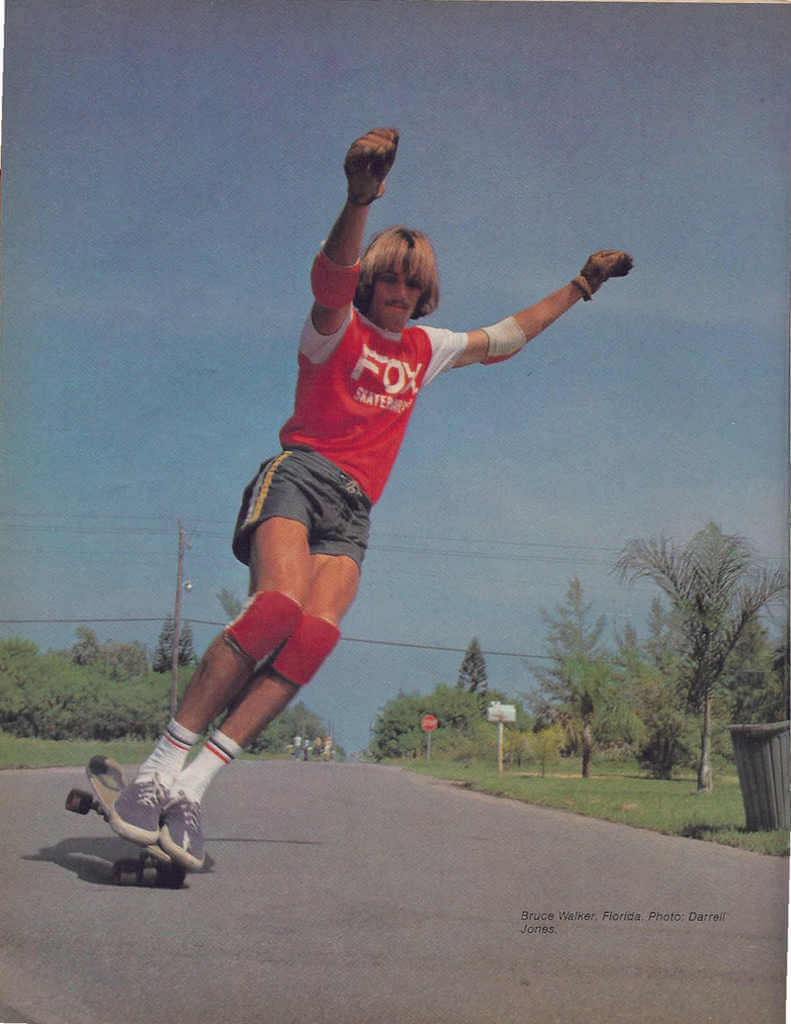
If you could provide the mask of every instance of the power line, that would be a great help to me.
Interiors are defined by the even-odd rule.
[[[121,623],[144,622],[163,622],[168,616],[167,615],[158,617],[134,617],[112,618],[31,618],[9,619],[0,619],[0,624],[69,624],[92,623]]]
[[[466,653],[467,648],[451,647],[437,645],[423,644],[415,642],[405,642],[364,639],[342,636],[340,641],[376,645],[384,645],[398,647],[403,647],[454,653]],[[524,652],[512,652],[482,649],[481,653],[488,656],[498,656],[525,659],[555,660],[549,656],[532,654]]]
[[[163,622],[168,616],[163,616],[158,618],[148,617],[101,618],[40,618],[18,619],[0,619],[0,624],[94,624],[150,622]],[[453,653],[466,653],[467,648],[440,645],[405,641],[395,641],[345,636],[341,636],[341,642],[416,649]],[[493,650],[481,650],[484,655],[505,657],[553,660],[548,656],[529,653]],[[191,624],[224,627],[227,623],[215,621],[186,618],[182,620]]]
[[[542,554],[515,554],[507,552],[502,553],[426,548],[407,546],[372,544],[369,549],[372,553],[380,551],[391,552],[402,552],[440,557],[448,557],[493,560],[505,560],[512,562],[546,561],[551,562],[561,562],[577,564],[603,565],[607,563],[600,559],[585,558],[579,557],[574,558],[562,555]]]
[[[564,561],[581,561],[548,552],[515,556],[509,551],[502,554],[431,547],[433,543],[465,545],[481,545],[498,546],[509,549],[520,548],[537,548],[554,549],[566,552],[600,552],[608,555],[619,552],[622,548],[604,545],[502,539],[483,537],[428,537],[417,540],[412,535],[378,530],[378,537],[411,538],[414,542],[402,545],[372,542],[369,551],[391,551],[447,557],[469,557],[489,559]],[[0,522],[7,528],[33,532],[67,532],[79,535],[158,536],[170,536],[173,527],[164,521],[161,526],[151,526],[83,528],[63,522],[62,518],[50,525],[38,524],[29,520],[49,518],[47,513],[10,513],[0,517]],[[139,515],[81,515],[80,520],[139,520],[151,522],[162,521],[162,517]],[[229,531],[217,532],[197,526],[191,529],[193,536],[228,541]],[[758,560],[785,561],[785,555],[757,555]],[[13,518],[28,519],[28,522],[12,522]],[[584,564],[603,564],[600,560]],[[211,525],[218,525],[214,521],[206,520]]]

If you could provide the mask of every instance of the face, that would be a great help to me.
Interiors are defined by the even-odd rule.
[[[392,270],[378,275],[374,282],[373,291],[367,317],[379,327],[390,332],[400,333],[405,328],[415,309],[421,294],[421,288],[418,281],[404,274],[403,270]]]

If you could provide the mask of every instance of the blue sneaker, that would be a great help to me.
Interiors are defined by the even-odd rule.
[[[189,799],[182,791],[164,808],[159,838],[159,844],[176,862],[188,870],[195,871],[200,870],[205,863],[204,840],[201,824],[201,811],[200,804]]]
[[[163,808],[170,799],[168,792],[157,775],[150,778],[136,780],[122,790],[116,799],[110,815],[110,825],[119,835],[141,845],[150,845],[158,841],[160,833],[160,818]]]

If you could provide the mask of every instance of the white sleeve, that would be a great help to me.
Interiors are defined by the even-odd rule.
[[[423,380],[424,387],[441,373],[453,368],[458,357],[467,348],[468,338],[467,332],[456,332],[446,329],[425,326],[421,327],[428,334],[432,349],[432,357]]]
[[[309,314],[303,327],[299,344],[299,351],[307,357],[313,364],[320,364],[326,361],[332,354],[340,342],[351,321],[352,311],[350,306],[349,312],[338,330],[330,335],[320,334],[316,329]]]

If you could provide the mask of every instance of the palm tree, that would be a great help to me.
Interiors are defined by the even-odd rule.
[[[678,616],[680,633],[684,644],[682,671],[690,707],[702,714],[701,753],[698,771],[697,792],[712,792],[711,759],[711,706],[713,690],[723,672],[727,660],[744,630],[762,608],[787,589],[786,574],[781,570],[762,569],[756,565],[747,542],[739,535],[725,535],[714,523],[710,523],[684,546],[679,547],[664,539],[633,540],[626,545],[615,566],[622,579],[631,582],[641,578],[649,578],[669,597]]]

